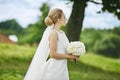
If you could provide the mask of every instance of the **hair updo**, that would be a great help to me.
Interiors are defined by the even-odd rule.
[[[45,22],[46,26],[51,26],[51,25],[56,23],[58,19],[60,19],[62,15],[63,11],[60,9],[53,9],[53,10],[49,12],[48,16],[45,18]]]
[[[51,26],[53,23],[52,19],[48,16],[45,18],[45,22],[46,26]]]

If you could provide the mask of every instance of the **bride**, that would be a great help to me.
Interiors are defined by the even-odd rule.
[[[66,52],[66,48],[69,42],[68,39],[65,34],[61,29],[60,31],[61,26],[65,25],[65,23],[66,19],[64,14],[62,10],[60,9],[52,9],[54,10],[50,11],[48,15],[45,19],[45,24],[48,26],[44,32],[43,36],[37,49],[32,61],[28,70],[25,75],[24,80],[69,80],[69,77],[67,65],[67,59],[77,59],[80,57],[75,57],[77,56],[65,54]],[[47,61],[47,59],[50,54],[50,57]]]

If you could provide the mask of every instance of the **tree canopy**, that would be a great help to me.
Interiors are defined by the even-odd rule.
[[[84,16],[85,12],[85,6],[86,8],[88,4],[86,3],[91,2],[99,5],[103,5],[103,6],[100,12],[107,12],[105,11],[112,13],[118,17],[119,20],[120,18],[120,7],[119,3],[120,5],[120,0],[100,0],[102,1],[99,0],[99,2],[96,0],[69,0],[73,2],[73,6],[71,15],[67,24],[67,34],[70,41],[74,41],[79,40],[79,39],[83,25],[83,23],[85,15]]]
[[[8,20],[6,21],[0,22],[0,32],[5,34],[8,35],[12,34],[16,35],[20,35],[18,34],[22,33],[23,29],[19,23],[14,19],[10,19],[12,20]]]

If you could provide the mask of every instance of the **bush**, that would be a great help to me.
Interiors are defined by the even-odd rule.
[[[94,28],[90,28],[86,29],[88,28],[84,29],[84,31],[82,31],[80,38],[81,41],[84,42],[86,47],[87,51],[93,51],[93,47],[97,40],[98,41],[99,40],[103,37],[101,33],[102,32],[104,31],[93,29]]]
[[[119,50],[120,44],[120,37],[118,35],[111,34],[107,35],[100,40],[98,40],[95,44],[93,49],[95,49],[93,50],[100,54],[107,56],[108,56],[116,58],[120,58],[120,48]]]

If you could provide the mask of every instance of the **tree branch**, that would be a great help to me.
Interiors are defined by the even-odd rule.
[[[96,4],[101,4],[99,5],[103,4],[98,2],[91,0],[93,1],[88,1]]]

